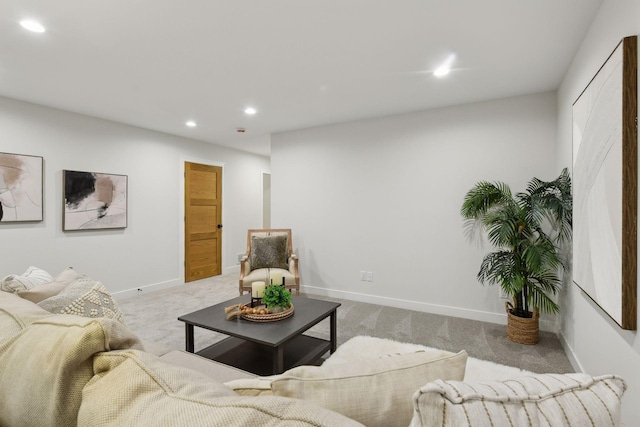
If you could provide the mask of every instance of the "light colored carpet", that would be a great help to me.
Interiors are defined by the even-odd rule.
[[[315,298],[336,301],[342,304],[338,309],[338,344],[342,344],[351,338],[360,335],[384,338],[457,352],[464,349],[472,357],[540,373],[560,373],[573,372],[572,367],[556,335],[542,331],[538,345],[530,346],[513,343],[506,338],[506,326],[495,324],[377,305],[326,297],[307,295]],[[219,303],[238,296],[237,274],[227,274],[185,284],[177,287],[143,294],[117,301],[129,327],[142,338],[171,349],[185,349],[185,325],[176,319],[182,315]],[[195,350],[200,350],[226,337],[217,333],[195,328]],[[307,334],[325,339],[329,338],[329,323],[328,319],[309,330]]]

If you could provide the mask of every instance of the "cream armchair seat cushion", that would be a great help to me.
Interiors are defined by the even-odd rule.
[[[285,283],[291,285],[295,284],[295,276],[289,271],[284,269],[274,268],[264,268],[252,270],[248,275],[247,274],[244,278],[245,283],[252,283],[258,281],[263,281],[267,284],[270,284],[271,276],[272,274],[279,278],[277,284],[282,284],[281,279],[283,276],[285,279]]]

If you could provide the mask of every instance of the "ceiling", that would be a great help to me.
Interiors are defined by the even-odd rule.
[[[266,155],[270,153],[270,133],[557,89],[602,0],[188,0],[120,0],[98,1],[76,0],[0,0],[0,95],[52,107]],[[39,20],[48,30],[41,34],[25,31],[17,22],[26,18]],[[456,55],[450,75],[437,79],[431,72],[451,55]],[[243,111],[248,105],[257,108],[257,114],[248,117]],[[197,127],[185,127],[186,120],[197,121]]]

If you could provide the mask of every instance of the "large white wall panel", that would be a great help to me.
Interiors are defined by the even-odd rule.
[[[601,309],[586,296],[576,285],[569,287],[563,296],[563,303],[561,333],[569,353],[576,368],[592,374],[616,373],[624,377],[629,385],[623,401],[623,421],[630,426],[640,425],[640,376],[640,337],[637,331],[624,331]],[[558,91],[558,164],[570,164],[572,156],[572,105],[623,37],[640,33],[640,0],[605,0],[571,65]]]
[[[68,265],[102,282],[113,292],[122,292],[143,287],[150,289],[183,283],[183,164],[185,160],[223,165],[224,230],[223,235],[223,269],[234,269],[237,263],[237,254],[244,251],[246,243],[246,229],[261,226],[261,172],[269,169],[269,158],[240,151],[8,99],[0,97],[0,151],[5,152],[43,156],[45,165],[44,185],[45,219],[42,223],[0,224],[0,276],[24,272],[29,265],[35,265],[57,274]],[[63,200],[62,169],[122,174],[128,175],[128,228],[121,230],[62,232],[62,212]]]
[[[556,100],[554,92],[501,100],[282,133],[272,136],[272,224],[277,227],[291,227],[301,266],[301,284],[310,291],[360,300],[470,318],[506,323],[503,300],[499,299],[498,287],[481,286],[475,279],[482,257],[491,247],[487,244],[482,250],[465,239],[459,210],[466,192],[479,180],[504,181],[520,192],[533,176],[553,180],[560,172],[556,160]],[[373,271],[374,282],[360,281],[360,271]]]

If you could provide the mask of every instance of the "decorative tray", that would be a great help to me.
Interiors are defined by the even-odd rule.
[[[292,316],[294,312],[294,308],[293,303],[289,308],[282,311],[281,312],[265,314],[241,312],[240,316],[244,319],[255,322],[272,322],[282,320]],[[265,306],[255,307],[258,309],[265,309]]]

